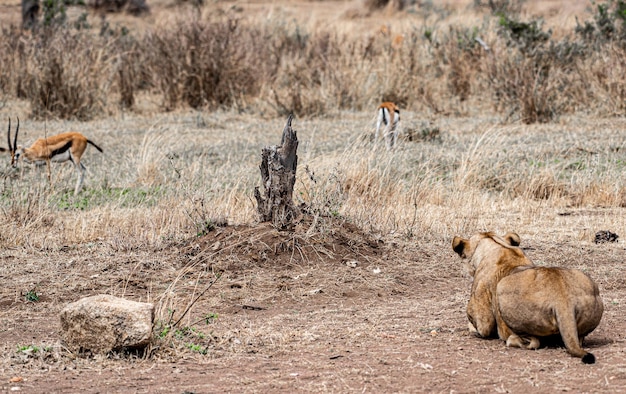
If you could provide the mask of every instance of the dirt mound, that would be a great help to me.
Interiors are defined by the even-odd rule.
[[[382,240],[375,239],[354,225],[340,219],[312,217],[308,216],[295,226],[294,231],[279,231],[269,223],[262,223],[255,225],[244,225],[217,227],[209,233],[195,240],[182,251],[193,257],[191,261],[227,261],[231,263],[221,268],[231,271],[244,270],[253,267],[263,267],[284,268],[320,262],[331,264],[349,264],[366,265],[381,258],[384,244]]]

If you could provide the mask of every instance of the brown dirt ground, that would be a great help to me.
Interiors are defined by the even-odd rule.
[[[267,225],[217,227],[205,236],[158,250],[111,251],[103,245],[89,244],[42,251],[37,257],[17,249],[3,252],[0,300],[0,340],[3,345],[0,361],[0,386],[3,391],[46,392],[289,392],[300,391],[325,392],[624,392],[626,385],[624,298],[626,285],[622,269],[625,253],[623,244],[581,244],[577,241],[553,246],[534,239],[525,242],[526,253],[537,262],[585,269],[599,282],[606,310],[600,326],[587,338],[585,346],[597,356],[596,365],[585,365],[557,346],[533,351],[506,348],[500,340],[483,340],[468,334],[465,310],[470,284],[446,239],[380,240],[339,219],[304,220],[293,232],[280,232]],[[103,292],[182,308],[220,272],[220,278],[194,306],[182,326],[192,326],[207,334],[203,339],[156,340],[148,356],[121,354],[77,358],[64,350],[59,341],[59,310],[68,302]],[[25,302],[22,290],[37,277],[38,302]],[[34,355],[16,350],[22,345],[50,346],[51,350]],[[205,355],[184,349],[186,340],[202,345]],[[202,317],[214,312],[219,316],[207,324]],[[346,263],[356,261],[356,268]]]

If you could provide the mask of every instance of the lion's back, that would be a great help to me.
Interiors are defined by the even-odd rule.
[[[587,275],[580,270],[555,267],[534,267],[522,269],[507,276],[498,283],[497,290],[498,306],[503,318],[514,332],[531,333],[538,336],[546,336],[558,333],[558,314],[554,311],[574,310],[580,336],[584,336],[594,330],[600,322],[603,312],[603,305],[597,284]]]

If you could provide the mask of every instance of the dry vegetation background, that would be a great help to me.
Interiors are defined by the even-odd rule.
[[[626,195],[626,28],[617,16],[605,17],[588,1],[491,1],[393,2],[382,7],[376,2],[208,2],[202,5],[180,2],[152,2],[150,14],[142,17],[89,13],[82,7],[69,7],[65,27],[55,26],[26,34],[19,29],[19,4],[0,0],[0,118],[21,118],[20,141],[25,144],[43,136],[71,130],[81,132],[104,149],[103,155],[89,147],[83,159],[89,170],[81,195],[71,195],[76,175],[69,164],[53,166],[53,184],[49,187],[44,170],[23,164],[18,171],[2,165],[0,243],[1,249],[0,336],[5,344],[0,359],[1,379],[25,375],[27,389],[41,392],[41,382],[52,382],[57,391],[76,391],[94,379],[104,385],[120,377],[136,391],[176,391],[160,362],[172,362],[192,375],[198,392],[218,390],[226,385],[250,391],[350,391],[369,387],[384,391],[469,391],[567,389],[556,377],[568,370],[581,390],[613,392],[626,378],[623,349],[624,283],[623,275]],[[469,284],[448,244],[454,235],[469,235],[478,230],[517,231],[536,262],[582,268],[599,281],[607,309],[593,350],[601,364],[593,373],[582,369],[560,349],[524,353],[519,365],[501,369],[504,375],[523,375],[523,380],[497,378],[485,367],[482,381],[463,364],[512,362],[498,341],[478,341],[466,335],[464,310]],[[66,353],[57,338],[57,313],[67,302],[100,292],[158,303],[155,343],[147,355],[116,355],[83,359]],[[295,234],[286,235],[256,223],[253,189],[259,184],[260,148],[278,143],[286,114],[293,112],[300,142],[296,197],[311,215]],[[404,125],[400,148],[392,153],[372,146],[375,106],[382,100],[394,100],[401,106]],[[618,244],[594,245],[594,233],[606,229],[621,235]],[[169,327],[209,283],[220,277],[177,327]],[[353,363],[320,365],[314,355],[319,353]],[[153,368],[160,373],[144,387],[135,381]],[[301,361],[307,371],[301,379],[286,372]],[[216,371],[209,379],[195,366],[207,364]],[[265,308],[257,314],[240,308],[251,304]],[[360,262],[355,270],[345,265],[352,260]]]

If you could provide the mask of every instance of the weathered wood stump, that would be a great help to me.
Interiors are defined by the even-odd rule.
[[[294,221],[300,214],[299,210],[293,202],[293,190],[296,178],[297,158],[297,153],[298,142],[296,132],[291,126],[293,115],[289,115],[283,132],[280,146],[272,146],[263,148],[260,168],[264,193],[262,197],[259,187],[255,188],[254,194],[258,204],[257,208],[261,222],[272,222],[276,228],[283,230],[292,228]]]
[[[22,14],[22,29],[32,29],[36,27],[40,8],[39,0],[21,0]]]

